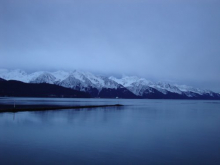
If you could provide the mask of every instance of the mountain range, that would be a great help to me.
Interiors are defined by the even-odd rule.
[[[179,85],[162,82],[158,82],[158,83],[147,80],[145,78],[141,78],[134,76],[124,76],[121,78],[117,78],[111,75],[110,77],[97,75],[88,72],[78,71],[79,70],[71,71],[58,71],[54,72],[42,71],[35,72],[30,74],[22,70],[17,69],[15,70],[0,69],[0,77],[2,80],[13,80],[20,81],[27,84],[40,84],[44,83],[59,86],[81,92],[88,93],[91,97],[106,98],[137,98],[160,99],[220,99],[220,94],[209,90],[204,90],[184,85]]]

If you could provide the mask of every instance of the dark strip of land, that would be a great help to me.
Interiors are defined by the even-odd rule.
[[[32,111],[41,111],[54,110],[69,109],[74,109],[89,108],[93,108],[108,107],[115,107],[124,106],[120,104],[115,104],[113,105],[96,105],[80,106],[53,106],[49,107],[51,106],[47,107],[49,106],[45,107],[36,107],[32,106],[34,107],[22,108],[14,108],[4,109],[0,109],[0,113],[7,112],[17,112]]]

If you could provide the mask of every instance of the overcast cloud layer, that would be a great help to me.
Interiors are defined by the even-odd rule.
[[[141,76],[154,81],[171,81],[182,84],[186,84],[209,89],[220,92],[220,2],[212,0],[189,1],[173,0],[164,1],[160,0],[145,0],[147,1],[130,0],[65,0],[0,0],[0,68],[13,69],[20,68],[28,71],[47,70],[51,71],[60,69],[69,70],[78,69],[108,75],[117,74],[115,75],[124,74]]]

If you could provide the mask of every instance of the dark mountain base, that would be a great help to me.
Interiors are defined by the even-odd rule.
[[[143,98],[144,99],[181,99],[200,100],[198,99],[205,100],[220,100],[220,95],[215,93],[211,95],[206,94],[202,95],[197,94],[195,93],[186,93],[180,94],[169,92],[165,94],[164,94],[157,90],[152,88],[150,88],[143,93],[143,96],[137,96],[125,88],[115,88],[117,89],[104,88],[100,91],[97,90],[99,89],[94,88],[90,88],[86,89],[87,93],[85,92],[63,87],[58,85],[43,83],[38,84],[30,83],[25,83],[18,81],[13,80],[7,81],[3,79],[0,79],[0,97],[51,97],[78,98],[112,98],[116,98],[139,99]],[[189,94],[193,97],[188,97]]]
[[[91,97],[88,93],[82,92],[67,88],[51,84],[42,83],[42,84],[23,83],[23,82],[12,80],[8,81],[0,81],[0,96],[3,97],[7,96],[14,97],[56,97],[75,98],[89,98]]]
[[[131,92],[125,88],[111,89],[107,88],[103,88],[98,95],[98,97],[103,98],[131,98],[129,99],[133,98],[137,98],[139,97],[135,95]]]
[[[128,98],[132,99],[137,98],[141,98],[137,96],[128,90],[129,89],[123,88],[119,88],[115,89],[109,88],[104,88],[100,91],[99,91],[95,88],[89,88],[85,90],[92,96],[90,97],[99,98]]]

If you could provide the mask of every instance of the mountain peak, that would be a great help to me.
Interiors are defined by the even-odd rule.
[[[29,74],[22,70],[18,69],[14,70],[0,69],[0,78],[7,80],[16,80],[28,83],[46,83],[59,85],[68,88],[70,88],[81,91],[89,92],[93,96],[98,98],[99,94],[103,97],[104,95],[106,96],[113,97],[112,92],[118,95],[121,95],[118,93],[123,92],[124,94],[120,96],[125,97],[125,93],[129,94],[129,98],[132,94],[143,98],[173,98],[171,99],[179,98],[183,99],[187,98],[204,99],[209,99],[220,98],[220,95],[209,90],[204,90],[184,85],[180,85],[162,82],[155,83],[146,79],[135,76],[127,76],[123,75],[120,79],[112,76],[109,77],[96,75],[91,73],[77,70],[71,71],[63,71],[61,70],[53,72],[44,71],[40,71]]]

